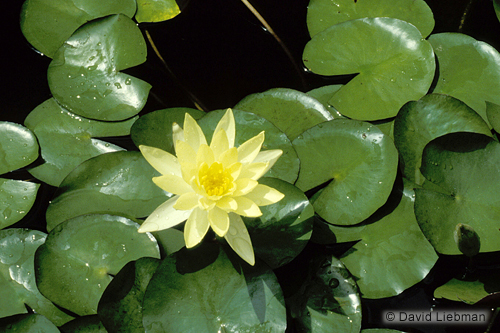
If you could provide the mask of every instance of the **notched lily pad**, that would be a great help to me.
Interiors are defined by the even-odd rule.
[[[434,184],[435,189],[416,189],[415,214],[420,227],[427,238],[439,253],[452,255],[461,254],[455,241],[454,234],[456,226],[460,223],[470,225],[477,233],[481,242],[480,252],[500,251],[500,232],[498,222],[500,218],[500,144],[489,137],[474,133],[452,133],[433,140],[424,148],[421,171],[428,181]]]
[[[50,90],[57,102],[70,111],[86,118],[110,121],[124,120],[137,114],[145,105],[151,86],[146,82],[119,71],[142,64],[146,59],[147,48],[141,32],[135,23],[125,15],[113,15],[102,19],[90,22],[79,29],[70,37],[56,53],[48,69],[48,81]]]
[[[435,69],[435,63],[434,54],[431,46],[422,36],[416,27],[409,23],[391,18],[380,17],[353,20],[337,24],[315,35],[307,44],[304,50],[303,59],[305,66],[315,73],[323,75],[330,75],[359,74],[334,94],[330,102],[341,114],[352,119],[365,120],[378,120],[393,117],[407,101],[419,99],[426,94],[433,80]],[[361,49],[359,45],[366,46]]]
[[[293,184],[297,178],[300,163],[296,153],[287,135],[271,123],[271,122],[260,116],[252,113],[239,110],[233,110],[236,126],[235,146],[237,147],[249,139],[260,133],[261,131],[265,131],[265,139],[261,151],[273,149],[281,149],[283,154],[274,165],[266,174],[267,177],[275,177],[286,181]],[[227,110],[216,110],[208,113],[202,118],[198,122],[204,133],[208,142],[210,142],[214,131],[218,122]]]
[[[169,199],[171,194],[163,191],[152,182],[152,178],[160,175],[142,156],[140,152],[127,151],[104,154],[88,160],[81,164],[70,173],[61,184],[49,206],[46,213],[47,225],[47,230],[51,230],[60,223],[68,219],[79,215],[98,212],[116,212],[138,218],[147,216],[162,203]]]
[[[109,0],[105,1],[97,0],[87,0],[83,1],[79,0],[28,0],[24,2],[21,13],[21,29],[25,37],[34,47],[47,56],[52,58],[61,45],[82,25],[88,21],[101,17],[113,14],[122,13],[132,18],[136,10],[136,4],[134,0]]]
[[[392,140],[381,132],[377,127],[368,123],[349,119],[336,119],[318,125],[306,131],[294,140],[293,144],[301,161],[301,168],[296,186],[304,192],[323,184],[329,182],[313,203],[314,208],[317,214],[330,223],[341,225],[350,225],[359,223],[368,217],[385,203],[392,189],[397,172],[398,154]]]
[[[159,22],[163,21],[168,20],[176,16],[180,13],[180,9],[175,0],[137,0],[137,12],[135,16],[137,22]]]
[[[411,23],[419,29],[423,37],[427,37],[432,31],[434,27],[433,13],[425,1],[421,0],[338,0],[333,3],[331,0],[311,0],[308,6],[307,17],[307,23],[310,35],[313,36],[318,33],[335,24],[355,19],[367,17],[391,17]]]
[[[148,233],[138,233],[139,224],[129,219],[117,215],[101,214],[90,214],[77,217],[56,226],[48,235],[45,244],[39,247],[35,255],[35,269],[37,284],[41,293],[58,305],[80,315],[96,314],[99,300],[106,287],[114,276],[129,262],[144,257],[152,257],[159,258],[159,250],[156,240]]]

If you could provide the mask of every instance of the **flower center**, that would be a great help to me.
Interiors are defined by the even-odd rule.
[[[227,193],[233,186],[233,178],[228,170],[225,170],[221,164],[215,161],[209,168],[205,162],[202,166],[199,171],[199,180],[200,184],[205,190],[208,196],[221,196]]]

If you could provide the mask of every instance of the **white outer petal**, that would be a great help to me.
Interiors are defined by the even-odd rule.
[[[179,196],[174,196],[165,202],[155,209],[143,223],[138,231],[141,233],[148,232],[152,232],[167,229],[172,227],[186,220],[191,214],[192,210],[182,211],[184,210],[176,210],[173,206],[177,200]]]

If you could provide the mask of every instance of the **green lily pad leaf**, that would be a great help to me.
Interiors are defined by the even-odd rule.
[[[260,207],[262,212],[262,216],[257,218],[243,218],[248,229],[252,242],[256,256],[264,261],[273,269],[280,267],[288,263],[296,257],[304,248],[310,239],[312,232],[314,209],[303,192],[294,186],[284,181],[274,178],[260,178],[258,182],[276,189],[285,195],[283,199],[272,205]]]
[[[174,228],[168,228],[160,231],[152,232],[153,235],[156,239],[160,247],[162,257],[165,257],[176,252],[185,247],[184,233],[181,231]]]
[[[22,219],[29,211],[34,204],[40,184],[33,183],[24,181],[12,180],[0,178],[0,230],[15,223]]]
[[[359,223],[368,217],[385,203],[391,191],[396,177],[398,160],[398,153],[391,138],[387,137],[375,126],[365,122],[346,119],[337,119],[317,125],[306,131],[292,142],[301,161],[301,169],[296,184],[298,188],[305,192],[329,181],[329,183],[313,203],[316,213],[329,223],[341,225],[350,225]]]
[[[163,21],[168,20],[176,16],[180,13],[180,9],[175,0],[137,0],[137,12],[135,16],[137,22],[159,22]]]
[[[365,329],[361,330],[361,333],[405,333],[405,331],[402,331],[390,329],[381,328],[383,329]]]
[[[129,135],[131,127],[137,117],[121,122],[104,122],[83,118],[68,111],[59,105],[55,100],[51,98],[38,106],[25,118],[25,125],[35,133],[40,143],[41,153],[45,163],[30,169],[29,172],[35,177],[53,186],[59,186],[63,179],[76,167],[84,161],[92,157],[105,153],[123,150],[123,148],[95,138],[93,137],[105,137]]]
[[[61,333],[57,326],[44,316],[40,314],[20,314],[9,317],[0,319],[0,333],[23,332],[33,332],[56,333]]]
[[[327,75],[359,74],[334,94],[329,103],[346,117],[361,120],[376,120],[394,117],[402,106],[408,101],[418,99],[426,94],[433,80],[435,69],[435,63],[434,54],[431,46],[422,36],[416,27],[406,22],[391,18],[382,17],[358,19],[337,24],[317,34],[307,44],[304,50],[303,59],[305,66],[316,74]],[[366,46],[361,49],[359,45]]]
[[[309,272],[309,276],[299,292],[290,299],[292,317],[298,322],[298,332],[341,332],[352,333],[359,332],[361,327],[361,301],[357,286],[355,281],[348,271],[340,261],[334,257],[317,257],[310,267]]]
[[[486,101],[486,111],[487,119],[489,123],[497,133],[500,133],[500,105]]]
[[[248,112],[233,109],[236,126],[235,146],[237,147],[249,139],[257,135],[262,131],[265,131],[265,140],[262,146],[262,150],[281,149],[283,154],[274,165],[266,174],[267,177],[275,177],[286,181],[293,184],[297,178],[300,162],[294,149],[287,135],[275,126],[269,121],[258,115]],[[218,122],[227,110],[216,110],[208,113],[202,118],[198,122],[204,133],[209,143]]]
[[[199,119],[206,114],[205,112],[195,109],[181,107],[179,108],[172,108],[155,111],[140,117],[133,125],[130,133],[133,141],[136,146],[143,145],[155,147],[174,154],[172,131],[172,124],[175,122],[182,126],[184,122],[185,114],[188,113],[195,119]]]
[[[25,304],[40,314],[48,318],[55,324],[59,326],[67,322],[73,318],[60,310],[40,293],[36,284],[34,270],[34,255],[37,248],[44,243],[47,235],[39,231],[24,229],[8,229],[0,231],[0,317],[3,317],[26,312]]]
[[[413,184],[408,183],[405,188],[399,205],[392,212],[373,223],[353,228],[330,226],[330,230],[335,234],[338,242],[360,240],[340,258],[355,278],[363,297],[374,299],[395,296],[419,282],[428,274],[438,259],[433,247],[425,237],[419,227],[414,214],[414,192],[411,188]]]
[[[469,280],[462,280],[454,278],[449,281],[445,284],[437,288],[434,292],[434,298],[443,298],[455,301],[464,302],[470,304],[476,303],[492,293],[500,291],[500,273],[496,271],[491,272],[485,271],[478,272],[479,276]]]
[[[71,172],[61,184],[49,206],[46,213],[47,225],[47,230],[51,230],[60,223],[70,218],[85,214],[99,212],[116,212],[137,218],[147,216],[162,203],[172,195],[163,191],[152,182],[152,178],[160,175],[142,156],[140,152],[125,151],[100,155],[84,162]]]
[[[344,116],[329,103],[330,100],[333,96],[343,85],[339,84],[337,85],[329,85],[314,89],[307,92],[307,96],[308,95],[314,98],[320,102],[332,116],[334,119],[339,118],[344,118]]]
[[[219,252],[219,245],[215,243],[206,243],[192,250],[183,249],[172,256],[164,259],[149,282],[144,299],[143,308],[143,324],[147,332],[230,332],[284,332],[286,327],[286,313],[282,291],[275,276],[271,270],[258,262],[253,268],[246,265],[238,271],[223,250]],[[213,258],[207,263],[207,257]]]
[[[124,333],[129,332],[144,332],[142,320],[142,305],[147,286],[157,268],[161,262],[159,259],[149,258],[141,258],[124,266],[107,287],[102,296],[98,308],[98,314],[107,330],[111,332],[120,332]]]
[[[125,15],[114,15],[102,19],[90,22],[79,29],[71,36],[55,54],[53,59],[48,68],[48,81],[50,90],[57,102],[70,111],[86,118],[110,121],[124,120],[137,114],[145,105],[151,86],[146,82],[119,71],[142,64],[146,59],[146,44],[141,32],[135,23]]]
[[[30,164],[37,159],[39,147],[35,135],[28,129],[18,124],[4,121],[0,121],[0,174],[2,174],[18,169]]]
[[[454,132],[475,132],[491,136],[491,133],[488,125],[475,111],[468,107],[465,103],[450,96],[437,94],[431,94],[425,96],[418,101],[412,101],[405,104],[399,112],[395,120],[394,131],[394,140],[402,159],[403,173],[408,179],[421,186],[425,178],[420,174],[421,158],[424,147],[431,141],[436,138],[443,135]]]
[[[52,58],[61,45],[72,35],[75,30],[85,23],[91,20],[113,14],[122,13],[132,18],[136,10],[136,4],[134,0],[112,0],[108,1],[90,0],[59,0],[56,2],[53,0],[26,0],[23,5],[21,15],[21,29],[25,37],[34,47],[47,56]]]
[[[139,224],[127,218],[115,215],[101,214],[91,214],[76,217],[56,226],[47,237],[46,242],[37,249],[35,256],[35,269],[37,284],[41,293],[58,305],[80,315],[96,314],[99,300],[106,287],[123,266],[129,262],[142,257],[152,257],[159,258],[159,250],[156,240],[148,233],[138,233]]]
[[[104,326],[97,315],[89,315],[76,318],[70,322],[67,323],[61,327],[62,332],[67,333],[108,333]]]
[[[435,93],[447,94],[456,98],[464,102],[473,109],[487,121],[485,100],[500,105],[500,97],[498,93],[500,89],[500,55],[496,49],[486,43],[478,41],[469,36],[457,33],[440,33],[429,36],[429,41],[434,49],[439,63],[439,74],[436,85],[433,91]]]
[[[250,112],[265,118],[272,123],[287,135],[290,140],[294,139],[301,133],[307,129],[319,123],[333,119],[332,115],[328,111],[324,106],[315,99],[302,92],[291,89],[283,88],[276,88],[260,93],[251,94],[236,104],[235,108],[244,111]]]
[[[489,137],[474,133],[452,133],[436,139],[426,146],[423,153],[421,170],[426,179],[440,188],[439,191],[427,189],[416,189],[415,214],[420,227],[427,238],[439,253],[451,255],[461,254],[455,241],[454,236],[456,225],[460,223],[469,225],[476,231],[480,239],[481,247],[480,252],[500,251],[500,233],[499,229],[500,211],[499,205],[500,189],[500,144]]]
[[[359,0],[355,1],[351,0],[338,0],[334,3],[330,0],[311,0],[308,6],[307,17],[307,24],[311,37],[333,25],[355,19],[369,17],[373,18],[378,17],[388,17],[398,19],[412,24],[419,29],[423,37],[427,37],[432,31],[434,27],[434,23],[433,13],[424,0]]]

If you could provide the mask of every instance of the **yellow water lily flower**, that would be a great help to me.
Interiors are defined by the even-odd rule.
[[[183,129],[177,124],[173,123],[173,138],[176,156],[157,148],[140,145],[139,149],[145,158],[162,176],[153,178],[153,182],[162,189],[175,195],[157,208],[141,225],[139,232],[152,232],[169,228],[187,220],[183,231],[187,249],[193,247],[201,241],[211,227],[218,236],[225,238],[233,250],[249,264],[254,265],[255,259],[250,237],[241,216],[252,217],[260,217],[262,213],[259,207],[275,203],[285,196],[275,189],[257,182],[274,164],[282,154],[280,149],[260,151],[264,138],[264,131],[240,145],[238,148],[234,147],[235,135],[235,122],[232,110],[228,109],[217,125],[210,145],[208,145],[204,134],[194,119],[186,112]]]

